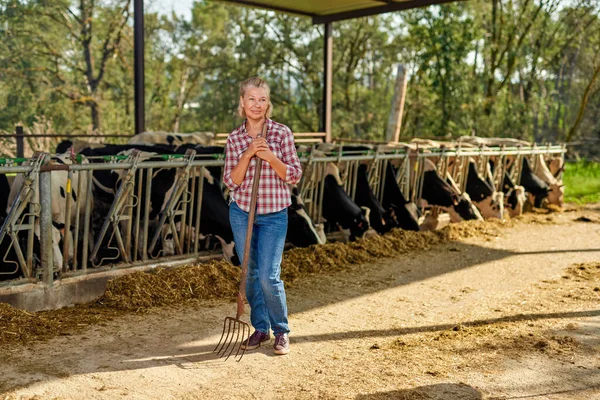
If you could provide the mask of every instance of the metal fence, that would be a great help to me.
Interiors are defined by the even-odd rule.
[[[534,169],[538,161],[536,156],[540,154],[547,157],[558,155],[564,156],[567,148],[563,145],[520,147],[447,149],[443,148],[392,148],[388,146],[374,147],[373,149],[356,151],[344,150],[341,144],[337,149],[324,154],[314,148],[308,153],[300,154],[304,167],[304,172],[300,187],[300,192],[311,218],[319,223],[322,219],[322,209],[325,177],[327,173],[327,164],[332,163],[338,165],[344,189],[351,199],[355,200],[358,165],[362,163],[368,164],[369,185],[375,196],[382,202],[384,195],[384,185],[388,163],[393,163],[396,180],[405,199],[415,203],[421,196],[423,188],[423,172],[425,168],[425,160],[431,161],[440,176],[452,178],[461,191],[465,191],[467,181],[468,165],[471,160],[475,162],[479,173],[483,175],[489,161],[494,160],[493,180],[496,191],[501,191],[505,171],[514,183],[519,185],[523,158],[527,157]]]
[[[11,283],[42,281],[51,286],[55,279],[114,268],[125,268],[152,263],[199,257],[206,249],[200,234],[204,187],[208,169],[223,166],[223,155],[205,159],[190,151],[184,155],[156,156],[146,160],[138,151],[126,156],[107,156],[95,159],[76,156],[66,159],[39,152],[29,159],[0,159],[0,174],[14,175],[7,214],[0,229],[0,254],[4,277],[20,272],[23,277]],[[305,170],[299,188],[310,216],[316,222],[322,222],[324,185],[329,163],[338,165],[344,188],[351,198],[355,197],[358,165],[368,163],[369,183],[376,197],[382,200],[388,163],[393,163],[397,181],[406,199],[414,201],[421,196],[425,160],[431,161],[442,176],[450,175],[464,190],[468,161],[475,160],[481,172],[491,158],[495,160],[494,183],[499,191],[504,171],[509,171],[518,184],[522,157],[529,157],[533,163],[537,154],[549,156],[565,153],[565,146],[467,149],[417,149],[393,148],[353,151],[345,151],[341,148],[324,154],[315,150],[299,154]],[[102,187],[101,174],[110,175],[118,184],[111,188]],[[165,193],[160,204],[152,197],[155,192]],[[169,176],[166,184],[158,176],[166,171]]]

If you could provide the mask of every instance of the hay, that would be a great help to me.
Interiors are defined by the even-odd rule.
[[[239,269],[224,261],[212,261],[207,263],[177,268],[159,268],[151,272],[136,272],[109,281],[104,295],[95,302],[63,309],[34,313],[15,309],[5,304],[0,304],[0,347],[6,347],[12,344],[44,340],[60,335],[70,335],[81,331],[92,325],[102,324],[124,313],[145,311],[158,307],[179,305],[194,301],[210,299],[232,299],[236,296],[239,283]],[[282,264],[282,278],[288,285],[305,275],[343,271],[354,265],[372,261],[381,258],[393,257],[411,252],[427,250],[438,244],[474,237],[497,237],[501,227],[514,225],[511,221],[488,220],[488,221],[469,221],[458,224],[452,224],[439,231],[418,232],[394,230],[383,236],[376,236],[349,243],[331,243],[303,248],[293,249],[284,253]],[[547,218],[547,215],[532,215],[531,220]]]
[[[13,342],[19,342],[24,343],[28,342],[31,337],[38,337],[46,335],[51,336],[56,336],[59,332],[56,326],[50,321],[35,314],[29,313],[25,311],[16,309],[7,304],[0,303],[0,334],[0,343]]]
[[[591,262],[589,263],[578,263],[571,266],[566,270],[567,275],[573,277],[575,281],[581,282],[582,281],[600,282],[600,262]]]
[[[441,231],[445,236],[446,234],[445,240],[450,241],[457,241],[474,237],[495,237],[499,236],[501,232],[500,227],[510,227],[514,226],[513,220],[507,220],[491,219],[484,221],[465,221],[459,224],[452,224]]]
[[[0,346],[5,346],[16,343],[26,344],[30,342],[49,339],[53,337],[70,335],[82,331],[89,326],[103,323],[108,321],[120,314],[117,310],[99,307],[95,303],[56,310],[32,313],[18,309],[4,303],[0,303]]]
[[[318,273],[342,271],[353,265],[359,264],[375,260],[375,259],[392,257],[412,251],[421,250],[427,250],[434,245],[448,240],[457,234],[448,234],[448,227],[438,232],[417,232],[398,230],[394,230],[382,236],[376,236],[347,243],[328,243],[324,245],[314,245],[307,248],[292,249],[284,254],[282,264],[282,277],[287,283],[291,283],[302,275]]]
[[[137,311],[150,308],[184,303],[190,300],[222,298],[235,298],[238,289],[239,275],[239,269],[224,261],[212,261],[207,263],[171,269],[159,268],[149,273],[139,272],[123,276],[108,282],[105,294],[99,301],[102,305],[122,310]]]

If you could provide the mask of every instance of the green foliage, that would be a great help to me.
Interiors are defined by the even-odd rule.
[[[384,140],[394,89],[398,63],[405,65],[409,78],[401,137],[455,137],[463,135],[508,136],[540,141],[555,141],[600,135],[596,122],[600,116],[600,26],[597,0],[576,0],[567,4],[558,0],[473,0],[333,23],[333,136]],[[145,19],[146,48],[146,125],[148,130],[227,132],[242,121],[235,113],[239,98],[238,83],[251,75],[262,75],[271,83],[274,117],[299,132],[321,131],[323,60],[323,26],[312,26],[310,19],[215,2],[200,0],[194,2],[190,21],[175,15],[147,13]],[[132,0],[0,0],[0,130],[12,131],[18,121],[30,127],[41,118],[50,122],[58,133],[74,133],[97,131],[108,133],[132,133],[134,124]]]
[[[594,203],[600,201],[600,163],[589,161],[580,161],[566,164],[563,176],[563,181],[565,185],[565,201],[579,203]]]

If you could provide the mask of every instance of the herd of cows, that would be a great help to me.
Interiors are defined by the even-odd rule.
[[[395,160],[385,163],[379,196],[372,189],[370,161],[360,162],[355,173],[355,189],[352,197],[344,187],[347,170],[344,163],[327,162],[324,175],[318,178],[309,167],[299,187],[292,187],[287,240],[292,246],[303,247],[323,243],[338,231],[348,240],[355,240],[369,234],[383,234],[395,228],[417,231],[437,228],[441,210],[453,222],[467,220],[503,217],[505,212],[512,216],[521,215],[526,201],[538,207],[548,204],[563,205],[563,188],[560,178],[563,166],[561,156],[547,162],[542,153],[534,156],[500,160],[492,157],[482,163],[476,156],[465,159],[447,157],[442,171],[437,157],[414,158],[410,167],[411,182],[420,182],[408,195],[401,188],[399,176],[400,164]],[[152,256],[192,253],[190,244],[201,239],[204,245],[221,247],[225,259],[239,265],[228,215],[227,193],[223,190],[220,165],[207,167],[199,177],[198,168],[186,177],[185,187],[181,190],[181,169],[162,164],[160,168],[146,169],[132,175],[125,169],[94,169],[91,175],[81,172],[68,174],[67,168],[51,172],[53,262],[58,271],[66,264],[82,266],[86,254],[91,267],[143,259],[139,252],[150,252]],[[147,132],[134,136],[127,145],[96,144],[66,141],[60,143],[52,160],[58,165],[105,163],[106,156],[136,156],[144,162],[162,160],[165,155],[189,155],[191,149],[200,157],[222,157],[224,148],[214,145],[214,134],[177,134]],[[9,231],[15,226],[15,213],[30,178],[20,173],[11,180],[0,173],[0,217],[3,231],[0,246],[0,280],[37,276],[40,270],[39,217],[35,218],[34,241],[23,233],[10,236]],[[125,197],[131,206],[139,208],[138,215],[146,215],[148,242],[139,240],[139,226],[127,222],[127,218],[114,222],[114,210],[125,187],[131,188]],[[316,179],[323,179],[320,209],[323,221],[313,221],[301,188]],[[411,143],[378,147],[379,152],[400,148],[424,152],[441,148],[451,149],[458,144],[416,140]],[[486,139],[470,137],[460,141],[461,148],[527,145],[510,139]],[[301,147],[299,151],[324,156],[340,150],[339,146],[323,143]],[[459,162],[469,162],[464,182],[457,184],[449,171]],[[31,272],[18,263],[20,248],[30,248],[33,259]],[[83,229],[86,206],[91,207],[88,236],[74,231]],[[343,146],[343,151],[372,151],[374,146]],[[24,225],[29,216],[23,206],[16,217]],[[35,184],[30,203],[39,204],[40,196]],[[499,162],[506,163],[499,180],[494,173]],[[172,212],[183,208],[189,211],[187,216]],[[159,239],[155,246],[147,246],[154,235]],[[516,167],[519,173],[516,183],[512,172]],[[189,187],[202,189],[193,194]],[[164,223],[167,213],[172,224]],[[183,191],[190,195],[181,197]]]

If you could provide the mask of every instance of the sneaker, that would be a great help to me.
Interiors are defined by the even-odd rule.
[[[289,341],[287,333],[281,333],[283,334],[279,334],[275,335],[274,353],[278,355],[285,355],[289,353],[290,349]]]
[[[255,330],[253,334],[246,340],[242,342],[241,348],[245,350],[252,350],[256,349],[260,347],[262,343],[268,342],[270,339],[270,334]]]

